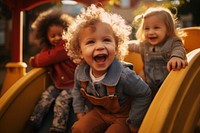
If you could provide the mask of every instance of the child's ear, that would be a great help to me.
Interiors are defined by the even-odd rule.
[[[115,57],[117,55],[117,51],[115,49]]]
[[[82,59],[83,59],[83,55],[81,50],[79,53],[81,58]]]

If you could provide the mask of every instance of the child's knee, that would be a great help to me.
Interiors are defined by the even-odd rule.
[[[72,132],[75,133],[85,133],[86,131],[86,129],[83,129],[87,127],[85,126],[83,126],[85,125],[81,123],[77,121],[77,122],[74,123],[72,127]]]

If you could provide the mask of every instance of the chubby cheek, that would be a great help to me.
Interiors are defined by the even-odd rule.
[[[91,53],[90,55],[91,52],[86,49],[81,49],[80,54],[81,59],[84,59],[87,63],[87,60],[91,59],[92,57]]]
[[[112,59],[116,57],[117,53],[117,52],[114,48],[111,54],[111,57]]]
[[[144,36],[146,40],[147,38],[148,40],[148,34],[145,32]]]

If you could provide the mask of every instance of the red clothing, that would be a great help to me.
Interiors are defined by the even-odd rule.
[[[52,80],[53,80],[56,87],[61,89],[69,87],[72,88],[74,84],[74,74],[76,66],[73,62],[69,57],[66,52],[63,45],[64,44],[63,41],[62,42],[58,44],[54,47],[46,47],[42,49],[40,53],[36,54],[33,59],[30,60],[30,62],[31,66],[36,67],[47,67]]]

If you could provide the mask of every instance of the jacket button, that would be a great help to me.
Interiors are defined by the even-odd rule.
[[[61,79],[64,80],[64,76],[61,76]]]

